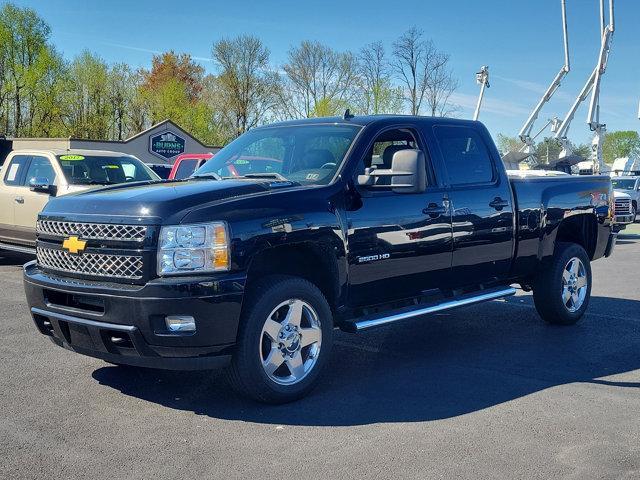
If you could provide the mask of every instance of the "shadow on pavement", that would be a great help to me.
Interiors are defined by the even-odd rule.
[[[638,388],[640,384],[605,380],[597,378],[640,369],[640,301],[594,297],[588,314],[578,326],[557,327],[544,324],[531,306],[531,297],[523,296],[437,316],[427,321],[418,320],[356,336],[338,332],[331,360],[318,388],[302,401],[284,406],[264,406],[244,399],[231,392],[221,372],[170,372],[109,366],[94,371],[93,376],[101,384],[119,390],[124,394],[173,408],[211,417],[271,424],[330,426],[358,425],[384,422],[405,422],[434,420],[452,417],[480,410],[555,386],[576,382],[588,382],[601,385]]]

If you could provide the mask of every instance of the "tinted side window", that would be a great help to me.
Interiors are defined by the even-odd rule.
[[[391,169],[394,155],[397,151],[408,149],[420,149],[416,133],[410,129],[404,128],[393,128],[385,131],[379,134],[375,139],[371,148],[363,159],[358,170],[360,173],[364,173],[364,169],[370,167],[378,169]],[[378,186],[391,186],[391,177],[378,177],[374,183]],[[423,150],[425,155],[428,153]]]
[[[192,175],[198,167],[198,159],[185,159],[180,162],[176,171],[175,178],[177,180],[186,178]]]
[[[434,131],[435,137],[443,156],[449,180],[452,185],[458,185],[484,183],[493,182],[495,174],[492,162],[485,144],[479,134],[471,128],[451,126],[435,126]]]
[[[55,172],[48,158],[37,156],[33,156],[26,174],[20,185],[28,185],[32,179],[46,179],[49,185],[53,185],[56,177]]]
[[[4,178],[4,183],[7,185],[20,185],[24,175],[25,169],[29,163],[30,157],[25,155],[20,155],[13,157],[10,163],[7,167],[6,172]]]

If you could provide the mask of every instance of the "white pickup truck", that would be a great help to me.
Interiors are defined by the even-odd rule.
[[[36,240],[35,229],[37,216],[51,197],[66,195],[101,186],[127,182],[158,180],[160,178],[148,167],[135,157],[117,152],[90,150],[17,150],[9,153],[0,171],[0,250],[12,250],[33,254]]]
[[[627,215],[630,224],[635,222],[638,214],[638,207],[640,204],[640,176],[617,176],[611,178],[616,201],[616,216]]]

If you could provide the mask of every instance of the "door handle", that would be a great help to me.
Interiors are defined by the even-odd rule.
[[[503,209],[504,208],[509,206],[509,202],[505,200],[504,201],[501,197],[497,197],[489,203],[489,206],[499,211]]]
[[[443,206],[436,203],[429,203],[427,207],[423,209],[423,214],[428,215],[433,218],[436,218],[446,213],[447,209]]]
[[[22,197],[15,197],[14,199],[16,203],[20,204],[24,204],[24,198]]]

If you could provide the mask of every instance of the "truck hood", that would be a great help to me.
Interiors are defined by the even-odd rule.
[[[70,218],[74,217],[95,216],[103,217],[101,221],[121,217],[135,217],[139,222],[168,224],[179,222],[185,214],[197,207],[214,204],[249,195],[263,194],[275,189],[279,190],[300,187],[299,183],[258,180],[225,180],[219,181],[206,179],[192,180],[185,181],[164,181],[130,185],[118,185],[52,198],[42,212],[43,215]]]
[[[630,200],[631,196],[627,193],[626,193],[622,190],[614,189],[613,191],[614,199],[621,198],[629,198]]]

